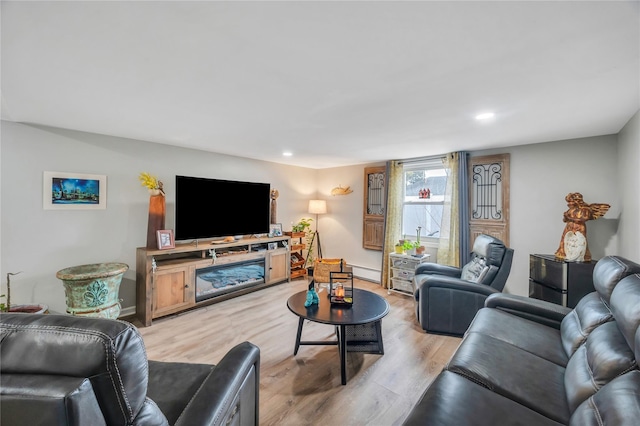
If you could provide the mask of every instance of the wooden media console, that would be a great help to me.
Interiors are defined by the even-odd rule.
[[[290,253],[291,239],[287,236],[266,238],[246,238],[222,243],[212,240],[202,240],[195,243],[179,244],[173,249],[161,250],[142,247],[136,249],[136,316],[145,327],[151,325],[153,319],[221,301],[290,280]],[[278,247],[268,249],[274,242]]]

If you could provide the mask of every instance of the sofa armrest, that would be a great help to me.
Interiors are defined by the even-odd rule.
[[[461,275],[461,269],[454,267],[445,265],[441,265],[436,263],[422,263],[417,266],[414,272],[414,275],[427,274],[432,274],[452,277],[459,278]]]
[[[205,380],[178,419],[175,425],[224,425],[228,424],[241,425],[259,425],[259,374],[260,352],[258,347],[248,342],[243,342],[230,350],[216,366],[212,372]]]
[[[572,309],[546,301],[527,297],[502,293],[498,293],[487,298],[485,302],[485,307],[499,309],[530,320],[559,329],[562,321],[566,315],[570,313]]]
[[[415,277],[416,288],[418,291],[426,291],[430,288],[436,288],[436,287],[469,292],[480,294],[487,296],[497,293],[497,290],[489,286],[468,281],[457,278],[441,275],[424,275],[419,277]]]
[[[1,387],[0,398],[0,425],[54,425],[58,424],[71,425],[94,425],[98,426],[107,424],[89,378],[43,374],[0,374]]]

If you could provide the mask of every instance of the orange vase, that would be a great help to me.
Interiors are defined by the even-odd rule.
[[[147,240],[146,247],[152,249],[158,249],[157,236],[157,230],[165,230],[165,223],[166,209],[165,196],[160,193],[156,194],[152,193],[150,197],[148,221]]]

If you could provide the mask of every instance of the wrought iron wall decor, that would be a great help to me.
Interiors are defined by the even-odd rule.
[[[489,164],[478,164],[473,166],[472,187],[472,192],[473,196],[472,203],[472,219],[498,220],[502,219],[502,207],[501,203],[502,197],[502,166],[499,162]]]
[[[368,176],[369,183],[368,185],[367,214],[378,215],[384,215],[384,193],[385,173],[373,173]]]

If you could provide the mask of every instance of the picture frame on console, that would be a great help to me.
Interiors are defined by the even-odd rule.
[[[159,250],[170,249],[175,248],[175,241],[174,236],[172,230],[157,230],[157,241]]]
[[[276,224],[270,224],[269,227],[269,237],[273,237],[282,236],[283,234],[283,230],[281,222]]]
[[[268,250],[273,250],[277,249],[278,245],[277,241],[272,243],[268,243]]]

